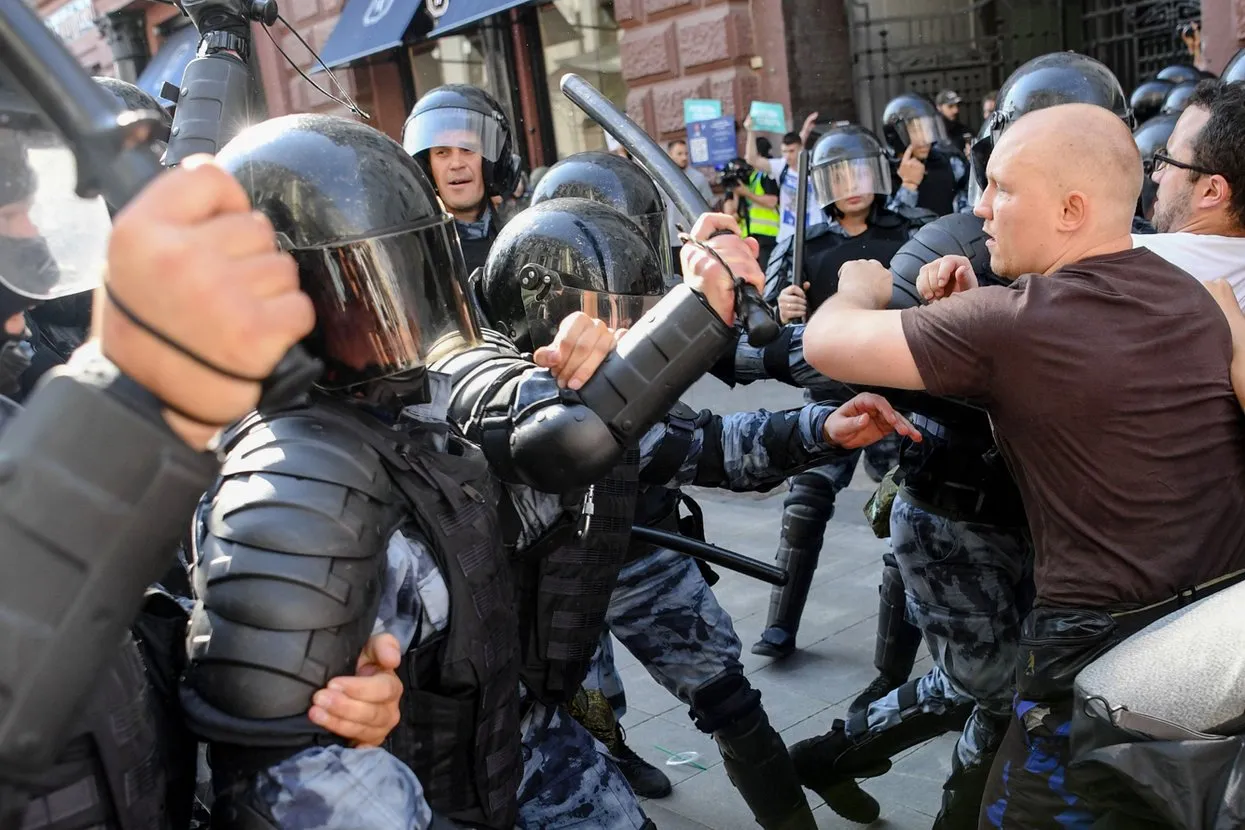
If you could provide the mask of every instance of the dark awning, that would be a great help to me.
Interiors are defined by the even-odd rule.
[[[165,82],[180,87],[185,68],[195,56],[199,40],[199,34],[193,25],[187,25],[170,34],[135,82],[137,86],[157,98],[168,107],[174,103],[163,97],[161,91]]]
[[[420,0],[348,0],[320,55],[326,67],[335,68],[401,46],[406,40],[406,34],[420,6]]]
[[[490,16],[528,3],[533,0],[348,0],[320,56],[327,67],[334,68],[346,65],[417,40],[433,39],[460,31]]]
[[[532,0],[426,0],[428,11],[435,21],[434,27],[427,37],[432,39],[458,31],[497,13],[526,4]]]

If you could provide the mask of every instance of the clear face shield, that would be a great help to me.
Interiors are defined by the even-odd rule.
[[[810,172],[814,193],[821,208],[826,210],[832,204],[864,195],[889,195],[892,191],[892,181],[890,167],[886,157],[878,156],[838,159],[814,167]]]
[[[949,141],[945,123],[941,116],[921,116],[899,122],[895,127],[906,146],[913,147],[931,146],[938,143]]]
[[[665,212],[653,213],[629,217],[640,227],[643,234],[653,245],[664,275],[668,276],[675,274],[672,249]]]
[[[110,215],[102,198],[83,199],[76,195],[77,173],[75,157],[53,130],[41,127],[14,129],[0,127],[0,314],[6,319],[37,304],[92,290],[102,282],[111,227]]]
[[[507,137],[502,125],[495,119],[473,110],[457,108],[445,108],[428,111],[409,121],[403,135],[403,148],[412,155],[427,151],[434,147],[453,147],[477,153],[491,163],[496,163],[499,159]]]
[[[575,312],[582,312],[593,318],[605,322],[611,329],[630,328],[642,319],[662,298],[656,295],[619,294],[568,287],[556,272],[530,263],[522,269],[519,276],[526,318],[533,347],[538,348],[551,343],[563,319]]]
[[[452,219],[442,216],[431,223],[385,236],[334,246],[291,251],[298,264],[302,287],[312,299],[318,321],[309,346],[326,361],[326,369],[318,385],[327,390],[343,389],[408,372],[480,343],[480,329],[462,281],[457,276],[464,270]]]

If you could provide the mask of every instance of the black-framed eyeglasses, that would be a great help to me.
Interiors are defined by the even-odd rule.
[[[1149,165],[1149,173],[1157,172],[1168,166],[1189,171],[1198,173],[1202,175],[1216,175],[1215,171],[1210,170],[1196,165],[1185,163],[1174,159],[1167,155],[1166,150],[1160,150],[1153,153],[1153,158]]]

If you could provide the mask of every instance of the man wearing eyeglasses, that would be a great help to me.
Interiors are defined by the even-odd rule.
[[[1134,246],[1147,248],[1204,282],[1225,278],[1232,287],[1238,302],[1245,309],[1245,155],[1239,151],[1240,137],[1245,134],[1245,83],[1229,83],[1210,80],[1201,83],[1175,126],[1167,147],[1154,153],[1152,177],[1158,187],[1153,222],[1157,235],[1134,235]]]

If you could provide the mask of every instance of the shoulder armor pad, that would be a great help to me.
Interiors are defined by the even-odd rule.
[[[194,586],[198,603],[190,624],[188,682],[201,699],[226,715],[247,720],[304,716],[312,694],[334,676],[350,671],[373,625],[386,563],[387,542],[406,513],[405,503],[376,451],[340,417],[314,406],[259,420],[245,428],[228,452],[221,479],[201,504],[196,524]]]
[[[889,308],[900,309],[924,304],[915,286],[921,267],[943,256],[955,254],[968,257],[979,277],[990,270],[988,249],[985,244],[987,237],[983,229],[983,220],[971,214],[952,213],[923,226],[892,257],[890,268],[893,284],[893,295]]]
[[[280,475],[325,482],[358,491],[374,498],[384,498],[393,488],[379,455],[365,439],[328,413],[314,407],[287,411],[256,420],[232,440],[221,469],[222,479],[255,474]]]

